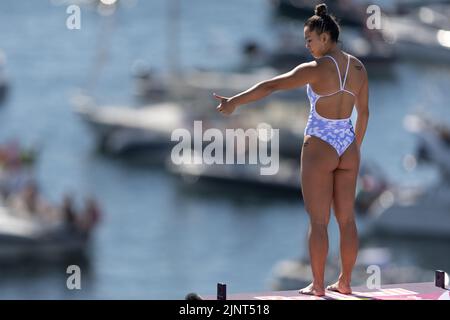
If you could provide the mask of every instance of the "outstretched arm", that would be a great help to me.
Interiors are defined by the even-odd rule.
[[[278,90],[285,90],[297,88],[305,85],[313,80],[316,73],[315,69],[317,65],[315,61],[301,64],[295,68],[288,72],[257,84],[247,90],[236,95],[230,98],[220,96],[214,93],[214,96],[221,102],[217,108],[219,111],[225,114],[230,114],[240,105],[247,104],[261,99]]]

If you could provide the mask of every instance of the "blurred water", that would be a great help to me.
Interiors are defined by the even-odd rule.
[[[26,266],[3,272],[0,278],[0,298],[135,298],[140,299],[183,298],[187,292],[214,293],[216,282],[228,282],[230,292],[267,290],[273,266],[281,259],[297,257],[304,254],[307,217],[300,201],[278,199],[261,201],[259,196],[232,195],[224,197],[217,193],[193,192],[176,178],[157,167],[136,167],[95,154],[92,136],[70,109],[69,98],[74,88],[84,86],[94,76],[92,70],[99,46],[110,44],[101,72],[91,88],[101,103],[130,103],[132,84],[129,67],[136,58],[145,59],[157,68],[166,69],[166,58],[171,39],[167,37],[167,0],[138,1],[135,8],[120,8],[112,23],[114,34],[107,35],[103,30],[108,18],[101,18],[93,11],[82,8],[82,29],[77,31],[66,30],[66,6],[54,6],[46,1],[9,1],[0,1],[0,46],[7,54],[7,68],[13,90],[7,103],[0,111],[0,141],[15,137],[26,144],[38,143],[42,148],[37,174],[45,194],[53,201],[59,201],[63,193],[70,190],[76,193],[78,198],[91,193],[98,197],[105,214],[95,239],[90,260],[82,265],[82,291],[66,290],[66,266],[74,261],[52,266]],[[399,62],[393,69],[394,78],[370,81],[371,118],[363,148],[363,157],[378,161],[394,182],[432,182],[436,176],[433,170],[408,173],[401,167],[403,155],[414,152],[414,139],[402,127],[403,116],[419,106],[448,120],[448,102],[446,89],[450,86],[450,67],[417,66]],[[181,33],[180,54],[182,66],[222,67],[239,60],[239,45],[246,39],[255,38],[265,42],[270,41],[271,19],[268,2],[259,0],[235,0],[223,1],[194,0],[181,3]],[[430,243],[426,246],[393,240],[382,245],[391,247],[410,263],[433,270],[440,268],[450,270],[450,264],[435,255],[429,255]],[[330,251],[335,254],[337,247],[336,225],[330,225]],[[439,243],[441,249],[448,252],[449,244]]]

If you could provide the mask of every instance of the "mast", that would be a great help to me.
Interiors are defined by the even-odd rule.
[[[174,86],[175,92],[177,92],[176,87],[177,81],[180,74],[180,17],[181,9],[180,0],[171,0],[167,2],[168,4],[168,13],[166,30],[167,30],[166,50],[167,50],[166,54],[170,86]]]

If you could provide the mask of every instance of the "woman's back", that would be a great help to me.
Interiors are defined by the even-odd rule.
[[[316,81],[309,84],[312,91],[313,98],[315,105],[316,112],[324,118],[333,119],[346,119],[351,116],[356,99],[366,76],[364,67],[360,61],[351,55],[343,52],[339,55],[334,56],[328,55],[316,60],[318,76]]]

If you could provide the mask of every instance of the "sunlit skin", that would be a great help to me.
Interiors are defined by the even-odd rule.
[[[354,215],[354,205],[357,176],[359,171],[360,155],[360,149],[367,126],[369,117],[368,102],[368,85],[367,72],[360,61],[352,57],[346,87],[352,89],[355,95],[354,102],[358,115],[355,127],[355,139],[340,158],[331,146],[317,137],[310,135],[304,137],[301,155],[301,181],[303,198],[306,210],[310,217],[309,242],[309,250],[313,282],[308,286],[299,290],[299,293],[318,296],[325,295],[324,275],[328,250],[328,235],[327,230],[332,206],[339,227],[340,236],[341,272],[337,281],[326,289],[346,294],[351,294],[351,274],[356,260],[358,248],[358,241],[356,225]],[[286,73],[261,82],[248,89],[230,98],[221,96],[214,93],[214,97],[220,101],[216,110],[225,115],[231,115],[238,106],[247,104],[261,99],[278,90],[285,90],[294,89],[310,84],[319,87],[330,80],[330,68],[335,75],[335,67],[329,58],[321,59],[324,55],[329,55],[335,58],[342,65],[349,55],[342,52],[328,32],[320,34],[306,26],[304,30],[305,46],[316,60],[303,63]],[[338,94],[328,100],[331,109],[337,110],[337,105],[342,107],[344,99]],[[345,98],[349,107],[348,97]],[[336,88],[336,82],[332,85]]]
[[[304,30],[305,46],[316,60],[326,55],[334,56],[341,51],[337,46],[336,42],[331,41],[328,33],[323,33],[319,35],[316,31],[312,31],[306,26]],[[309,233],[310,243],[310,252],[315,251],[322,251],[322,255],[319,255],[318,259],[323,260],[327,258],[324,255],[328,250],[328,245],[324,242],[328,243],[328,237],[322,223],[318,223],[316,227],[312,222]],[[337,282],[327,287],[327,290],[336,291],[345,294],[350,294],[352,291],[350,285],[350,274],[341,273]],[[304,288],[299,290],[299,293],[311,295],[321,296],[325,295],[323,276],[319,276],[318,279],[314,279],[313,283]],[[348,226],[350,237],[349,242],[357,243],[357,238],[356,227],[352,225]],[[354,264],[353,260],[356,258],[356,253],[350,253],[350,264]],[[310,241],[312,237],[316,237],[316,245]],[[321,267],[319,272],[323,274],[324,270]],[[348,254],[341,254],[344,258],[348,256]],[[341,232],[343,231],[341,227]]]

